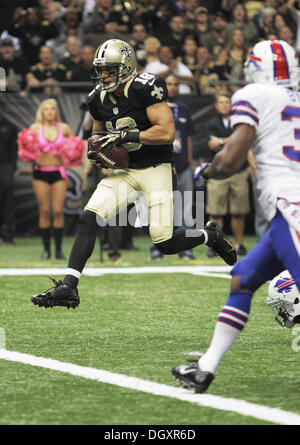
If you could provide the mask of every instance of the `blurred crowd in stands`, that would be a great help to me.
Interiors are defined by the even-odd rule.
[[[140,71],[152,72],[164,78],[171,74],[178,76],[180,83],[180,94],[206,95],[224,91],[232,92],[243,84],[243,64],[253,45],[261,39],[283,39],[300,51],[300,19],[299,2],[292,0],[237,1],[233,0],[65,0],[58,1],[43,0],[0,0],[0,65],[6,72],[6,91],[24,94],[31,92],[48,92],[53,95],[63,91],[74,92],[91,90],[91,70],[95,49],[108,38],[120,38],[131,44],[136,51]]]

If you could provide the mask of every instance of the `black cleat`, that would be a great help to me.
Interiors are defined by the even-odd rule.
[[[207,243],[207,246],[213,249],[217,255],[219,255],[227,264],[232,266],[236,263],[237,259],[237,254],[235,249],[232,243],[225,235],[216,222],[210,221],[205,225],[204,229],[208,230],[214,233],[215,237]]]
[[[68,308],[72,307],[74,309],[79,305],[80,301],[77,289],[74,289],[60,281],[57,281],[51,278],[55,286],[47,290],[41,294],[34,295],[31,299],[32,303],[41,307],[45,307],[45,308],[57,306],[64,306]]]
[[[171,373],[174,377],[184,388],[189,389],[193,389],[195,393],[204,393],[212,382],[214,378],[214,374],[207,371],[203,371],[199,368],[197,363],[190,365],[182,365],[176,366],[171,369]]]

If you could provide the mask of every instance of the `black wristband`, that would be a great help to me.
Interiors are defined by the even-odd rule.
[[[140,131],[138,130],[129,130],[124,132],[125,133],[122,137],[123,142],[125,143],[129,142],[140,143]]]

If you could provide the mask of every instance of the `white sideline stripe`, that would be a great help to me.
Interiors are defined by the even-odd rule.
[[[198,405],[236,413],[279,424],[288,425],[300,425],[300,415],[277,408],[273,408],[244,401],[235,399],[206,394],[195,394],[184,389],[157,383],[141,379],[94,368],[86,367],[69,363],[62,362],[55,360],[3,349],[0,349],[0,358],[6,360],[63,372],[76,376],[122,387],[140,391],[154,395],[168,397],[196,404]]]
[[[173,266],[159,267],[155,266],[153,267],[134,267],[124,268],[120,267],[106,268],[85,268],[82,273],[82,275],[93,276],[99,276],[107,274],[133,274],[156,273],[188,273],[196,275],[211,276],[230,279],[232,277],[227,273],[231,270],[231,266]],[[67,269],[61,268],[0,268],[0,276],[13,276],[18,275],[22,276],[39,275],[65,275]]]

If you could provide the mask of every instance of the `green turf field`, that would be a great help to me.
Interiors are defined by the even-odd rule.
[[[0,328],[6,332],[6,349],[84,366],[96,368],[178,387],[170,372],[171,367],[185,362],[190,351],[204,351],[209,344],[218,312],[226,301],[230,283],[229,279],[191,275],[186,273],[104,275],[100,277],[82,277],[79,289],[81,304],[75,311],[60,307],[46,310],[33,305],[29,300],[32,295],[52,286],[46,275],[20,276],[16,272],[15,276],[0,276],[1,295],[0,312]],[[61,372],[0,360],[1,389],[0,425],[67,425],[257,425],[271,423],[235,413],[200,406],[170,398],[158,396],[86,379]],[[292,343],[295,338],[291,329],[281,328],[273,319],[273,313],[265,303],[267,288],[266,284],[256,293],[249,322],[244,332],[224,359],[208,392],[222,397],[239,399],[300,414],[299,391],[299,354],[292,349]],[[149,239],[139,237],[134,240],[140,251],[122,251],[122,263],[112,266],[104,252],[104,263],[100,264],[98,245],[87,265],[91,267],[108,267],[191,265],[224,265],[220,259],[206,260],[206,247],[195,248],[196,260],[191,262],[181,261],[175,256],[152,262],[148,258]],[[38,238],[17,239],[13,247],[0,244],[0,268],[62,267],[62,276],[66,261],[41,260],[41,247]],[[66,239],[64,243],[65,254],[69,253],[73,239]],[[245,244],[249,249],[255,242],[254,238],[248,237]]]

